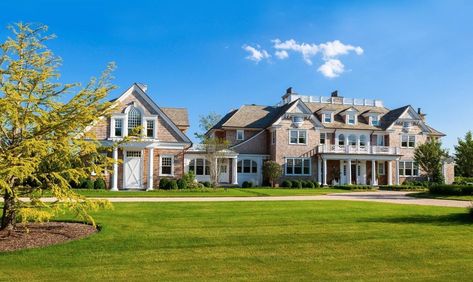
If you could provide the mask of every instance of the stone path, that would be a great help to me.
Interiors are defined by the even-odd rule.
[[[283,196],[251,197],[166,197],[127,197],[119,198],[115,197],[109,198],[95,198],[98,199],[106,199],[112,202],[242,202],[265,201],[306,201],[329,200],[360,201],[377,202],[399,204],[436,206],[453,207],[460,207],[465,208],[471,206],[471,202],[467,201],[446,200],[419,198],[411,197],[407,196],[410,192],[376,191],[377,192],[363,192],[337,193],[325,195],[303,196]],[[55,200],[54,198],[45,198],[44,201],[51,202]]]

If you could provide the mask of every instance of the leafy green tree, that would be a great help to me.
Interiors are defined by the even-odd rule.
[[[92,78],[90,82],[84,86],[77,84],[63,84],[58,82],[60,75],[58,71],[61,61],[45,46],[46,42],[55,37],[48,34],[46,26],[19,23],[9,27],[11,34],[0,46],[0,191],[4,200],[1,228],[10,234],[17,222],[38,221],[46,221],[59,212],[68,209],[81,219],[93,222],[88,212],[111,204],[105,201],[92,201],[78,195],[71,190],[71,185],[89,177],[94,172],[99,176],[110,167],[112,160],[102,154],[100,146],[93,135],[84,132],[98,117],[107,115],[108,103],[104,103],[103,99],[114,87],[110,82],[113,68],[111,64],[98,79]],[[52,203],[41,202],[42,193],[47,190],[59,201]],[[28,197],[31,201],[21,201],[20,197]]]
[[[443,178],[441,170],[441,165],[442,160],[448,156],[448,152],[444,149],[442,149],[442,143],[433,138],[427,142],[416,147],[414,154],[414,159],[418,164],[423,171],[426,172],[429,181],[432,181],[437,183],[441,183]]]
[[[268,180],[271,184],[271,187],[274,187],[274,183],[278,181],[282,174],[282,169],[280,165],[276,162],[274,161],[265,161],[263,167],[263,172],[264,178]]]
[[[202,143],[204,142],[206,138],[205,133],[209,130],[220,121],[222,117],[219,114],[212,112],[207,115],[203,116],[200,116],[199,123],[199,127],[202,132],[203,133],[194,133],[195,137],[199,139]]]
[[[458,138],[458,145],[454,147],[455,149],[455,154],[456,172],[459,176],[468,177],[473,177],[473,136],[471,131],[466,133],[464,140]]]

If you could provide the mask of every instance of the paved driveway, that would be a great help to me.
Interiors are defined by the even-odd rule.
[[[307,201],[330,200],[358,201],[377,202],[399,204],[436,206],[453,207],[460,207],[465,208],[471,206],[471,202],[467,201],[446,200],[419,198],[411,197],[407,196],[410,192],[377,191],[375,192],[361,192],[339,193],[311,196],[269,196],[247,197],[161,197],[126,197],[120,198],[116,197],[108,198],[94,198],[97,199],[106,199],[112,202],[236,202],[269,201]],[[53,202],[56,198],[43,198],[42,200],[46,202]],[[19,200],[29,201],[24,198]],[[0,203],[4,200],[0,198]]]

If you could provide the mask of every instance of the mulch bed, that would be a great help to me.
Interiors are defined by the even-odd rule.
[[[49,222],[45,223],[30,223],[26,224],[26,228],[19,223],[11,235],[7,237],[5,233],[0,232],[0,252],[13,251],[22,249],[42,247],[79,239],[86,237],[98,231],[94,226],[80,223],[58,222]]]

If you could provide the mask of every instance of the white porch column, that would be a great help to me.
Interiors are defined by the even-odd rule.
[[[113,166],[113,173],[112,178],[113,176],[112,182],[112,186],[111,191],[118,191],[118,149],[119,148],[115,147],[113,149],[113,157],[114,161]]]
[[[327,186],[327,160],[325,159],[323,159],[323,186]]]
[[[322,167],[321,169],[322,162],[320,157],[318,157],[318,167],[317,165],[318,171],[318,176],[317,180],[320,186],[322,183],[322,178],[321,180],[322,174]]]
[[[371,162],[372,172],[371,170],[372,174],[371,175],[372,177],[371,181],[372,185],[376,186],[378,185],[377,180],[377,175],[376,177],[377,171],[376,162],[377,161],[373,160]]]
[[[233,157],[235,158],[232,158],[232,184],[234,185],[238,185],[237,170],[237,157]]]
[[[148,151],[148,184],[147,191],[153,190],[153,182],[154,176],[153,178],[154,164],[154,148],[149,148]]]
[[[400,184],[400,180],[399,169],[399,160],[396,160],[396,180],[395,184],[398,185]]]
[[[351,166],[352,164],[351,159],[348,159],[347,162],[347,184],[350,185],[352,184],[352,177]]]
[[[388,161],[387,163],[388,165],[388,169],[387,167],[388,171],[387,173],[388,181],[388,185],[392,185],[393,184],[392,179],[392,161]]]

